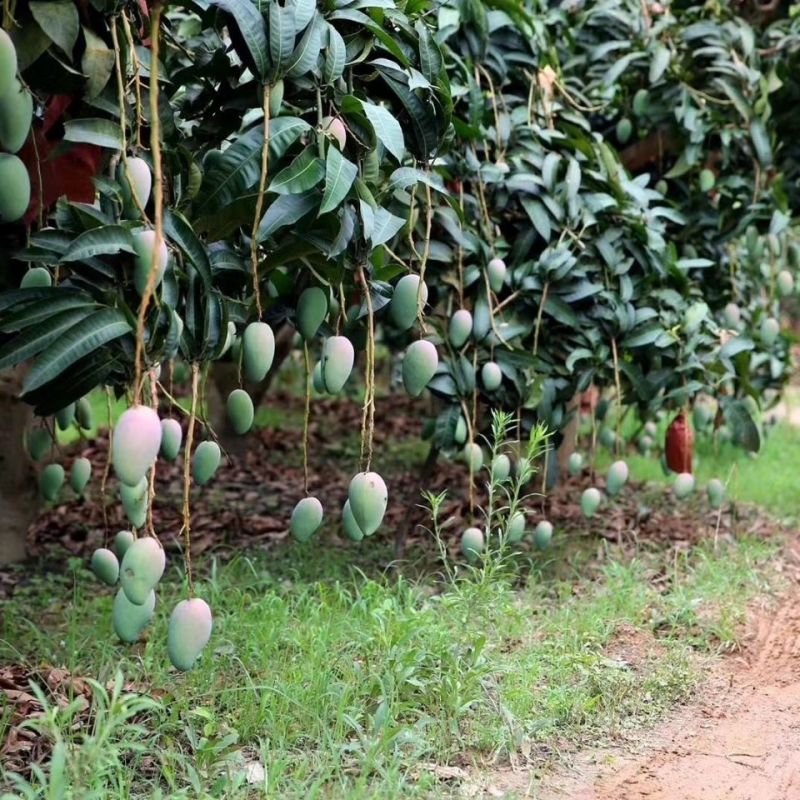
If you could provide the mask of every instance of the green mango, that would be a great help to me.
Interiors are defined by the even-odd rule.
[[[133,526],[137,528],[141,528],[145,525],[149,499],[148,496],[148,482],[147,477],[143,477],[135,487],[121,482],[119,488],[120,496],[124,510],[128,519]]]
[[[434,375],[438,366],[438,353],[434,344],[427,340],[419,340],[412,343],[407,349],[402,364],[402,374],[405,391],[412,397],[419,397]]]
[[[654,188],[658,192],[662,195],[666,195],[668,191],[668,184],[666,180],[662,179],[657,181]]]
[[[137,539],[129,546],[123,557],[120,572],[121,585],[128,600],[132,603],[140,605],[146,603],[150,593],[160,581],[165,569],[165,554],[163,548],[153,537],[146,536]]]
[[[88,431],[94,429],[94,415],[91,403],[87,397],[83,397],[77,402],[75,410],[75,416],[79,427],[83,430]]]
[[[130,194],[129,203],[133,205],[130,210],[131,216],[138,219],[139,215],[138,207],[145,209],[149,201],[152,189],[152,176],[149,165],[140,157],[128,157],[120,162],[117,169],[117,180],[122,185],[124,194]],[[131,202],[134,196],[137,202]],[[152,251],[152,244],[150,250]]]
[[[204,441],[196,448],[192,462],[192,472],[194,480],[197,484],[202,486],[209,482],[216,472],[219,466],[221,458],[221,452],[218,444],[213,441]]]
[[[114,545],[118,558],[122,559],[130,546],[134,542],[136,538],[133,532],[129,530],[119,530],[115,537]]]
[[[181,601],[176,606],[170,618],[167,639],[167,648],[169,659],[175,668],[182,671],[191,669],[210,638],[213,626],[212,613],[207,603],[198,597]]]
[[[386,510],[388,501],[388,491],[385,483],[379,474],[375,472],[362,472],[355,475],[349,484],[348,497],[352,514],[357,524],[367,537],[372,535],[380,526]]]
[[[611,402],[606,398],[600,398],[595,407],[595,417],[598,422],[604,421],[611,409]]]
[[[508,518],[506,529],[506,536],[509,543],[517,543],[522,540],[525,530],[526,519],[523,511],[517,511]]]
[[[312,374],[312,384],[315,391],[320,394],[325,394],[326,391],[322,375],[322,362],[318,361],[315,365]]]
[[[354,352],[353,345],[346,336],[333,336],[326,339],[323,345],[321,361],[321,371],[323,383],[326,391],[331,394],[337,394],[343,387],[349,377],[353,367],[354,359]]]
[[[479,342],[485,339],[491,327],[491,313],[490,308],[485,296],[481,295],[477,299],[474,306],[472,332],[474,340]]]
[[[120,569],[116,555],[110,550],[106,548],[99,548],[93,552],[91,560],[91,569],[100,580],[110,586],[115,585],[118,581]]]
[[[768,346],[772,345],[776,340],[780,332],[780,325],[777,319],[773,317],[764,317],[761,322],[759,331],[762,342]]]
[[[249,394],[244,389],[235,389],[229,395],[227,401],[227,414],[232,428],[237,435],[245,435],[252,427],[254,420],[254,407],[253,402]]]
[[[494,482],[501,483],[507,480],[511,471],[511,462],[509,457],[504,454],[496,454],[492,460],[491,465],[491,475]]]
[[[615,448],[617,441],[616,433],[610,426],[603,426],[600,431],[599,438],[601,444],[606,448],[611,450]]]
[[[633,132],[633,125],[630,119],[625,117],[623,117],[618,120],[616,127],[616,137],[619,143],[623,145],[629,141]]]
[[[352,512],[349,500],[347,500],[343,507],[342,514],[343,528],[345,533],[348,538],[354,541],[361,541],[364,537],[364,533],[359,526]]]
[[[143,604],[135,604],[130,601],[122,588],[116,593],[112,608],[112,619],[114,631],[120,640],[126,643],[135,643],[139,638],[142,632],[151,620],[154,614],[156,599],[154,589],[150,591]]]
[[[776,279],[776,285],[778,293],[781,297],[786,297],[790,295],[794,292],[794,278],[792,274],[789,270],[784,269],[779,272]]]
[[[452,316],[449,323],[448,335],[451,346],[456,349],[460,349],[467,341],[472,331],[473,325],[473,318],[471,312],[466,309],[458,309]]]
[[[18,67],[16,51],[15,47],[11,38],[5,30],[0,29],[0,95],[3,95],[12,88]]]
[[[292,511],[290,523],[290,532],[295,539],[300,542],[307,542],[321,526],[323,518],[323,506],[316,497],[305,497],[298,502]]]
[[[651,437],[656,438],[658,434],[658,427],[656,423],[652,421],[648,421],[644,427],[644,432]]]
[[[302,292],[298,300],[296,312],[297,328],[305,341],[312,340],[317,333],[328,312],[328,298],[324,290],[318,287],[309,287]]]
[[[675,497],[680,500],[684,499],[694,492],[695,482],[694,476],[690,473],[680,473],[675,479],[673,486]]]
[[[585,490],[581,497],[581,511],[585,517],[590,518],[594,516],[602,500],[602,496],[598,489],[591,487]]]
[[[699,174],[698,182],[700,191],[705,193],[709,192],[713,189],[716,182],[716,177],[713,171],[705,167]]]
[[[546,549],[551,543],[553,532],[553,526],[548,520],[541,520],[535,528],[533,537],[535,548],[542,550]]]
[[[649,100],[650,98],[648,89],[641,88],[635,94],[633,100],[633,110],[636,116],[639,117],[646,115],[649,109]]]
[[[707,486],[707,494],[710,506],[715,509],[721,508],[725,499],[726,489],[724,483],[720,480],[715,478],[710,480]]]
[[[71,468],[70,477],[70,485],[77,495],[82,496],[86,486],[90,480],[92,468],[89,459],[84,457],[79,457],[74,460]]]
[[[616,496],[621,490],[627,481],[629,474],[628,466],[624,460],[617,460],[610,466],[607,477],[607,484],[606,489],[609,496]]]
[[[156,411],[149,407],[140,405],[127,409],[120,417],[114,430],[112,448],[112,461],[116,475],[120,481],[132,487],[137,486],[155,462],[160,448],[162,432],[161,422]]]
[[[489,284],[492,291],[496,293],[502,291],[507,271],[506,263],[501,258],[492,258],[487,265],[487,275]]]
[[[277,117],[280,113],[282,105],[285,88],[283,79],[279,79],[270,87],[269,102],[269,112],[271,118]]]
[[[31,94],[18,80],[13,80],[11,88],[0,96],[0,147],[10,153],[17,153],[25,143],[29,134],[33,117],[33,98]]]
[[[261,322],[252,322],[245,327],[242,338],[242,365],[244,374],[247,380],[253,382],[259,382],[263,380],[273,363],[275,351],[275,341],[273,331],[267,323]]]
[[[161,422],[162,433],[160,447],[160,452],[163,458],[170,462],[174,461],[179,454],[182,442],[183,433],[181,425],[178,420],[171,418],[165,418]]]
[[[73,402],[56,412],[56,419],[57,425],[60,430],[65,431],[71,427],[75,419],[76,404]]]
[[[584,460],[582,454],[578,452],[574,452],[569,456],[568,463],[568,470],[571,475],[576,476],[582,472]]]
[[[145,291],[151,270],[155,270],[156,276],[154,288],[160,285],[169,260],[169,253],[166,243],[162,240],[156,248],[156,235],[154,230],[144,230],[133,233],[134,249],[136,253],[134,260],[134,273],[133,282],[138,293],[143,296]]]
[[[26,438],[26,445],[29,456],[35,461],[41,461],[50,450],[53,442],[50,432],[44,428],[33,428],[28,431]]]
[[[31,185],[29,176],[25,165],[17,156],[5,153],[0,153],[0,223],[9,223],[18,221],[24,216],[30,204],[31,194]]]
[[[694,428],[701,431],[704,430],[712,423],[714,416],[712,409],[705,403],[697,402],[694,406],[692,413],[692,420]]]
[[[723,314],[725,322],[728,328],[737,329],[741,320],[741,311],[739,306],[736,303],[730,302],[724,307]]]
[[[395,286],[389,308],[390,315],[395,325],[401,330],[407,330],[411,328],[418,315],[423,310],[428,297],[428,288],[424,281],[420,282],[420,276],[411,274],[402,277]]]
[[[27,270],[20,283],[20,288],[37,288],[50,287],[52,284],[52,277],[48,269],[44,267],[36,267]]]
[[[56,500],[64,483],[65,477],[64,467],[59,464],[48,464],[42,471],[39,478],[39,485],[41,493],[45,500],[52,502]]]
[[[469,442],[464,445],[463,454],[464,459],[473,474],[478,472],[483,465],[484,460],[482,448],[476,442]]]
[[[472,561],[476,560],[483,551],[485,546],[483,533],[478,527],[469,527],[463,531],[461,539],[461,549],[464,556],[467,560]]]
[[[463,445],[466,441],[468,434],[468,428],[463,416],[459,416],[456,425],[454,433],[454,440],[456,444]]]
[[[481,372],[481,376],[484,387],[487,391],[492,392],[498,389],[502,382],[502,372],[498,364],[492,360],[483,365]]]
[[[646,455],[653,449],[654,443],[652,437],[644,433],[639,439],[637,443],[638,450],[642,455]]]

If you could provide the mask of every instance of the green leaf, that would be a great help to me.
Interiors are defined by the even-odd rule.
[[[205,247],[184,216],[179,212],[167,209],[164,215],[164,233],[173,243],[177,245],[199,273],[204,284],[207,288],[211,287],[212,281],[211,264]]]
[[[251,0],[212,0],[211,5],[216,6],[231,15],[239,31],[254,65],[258,77],[264,79],[268,71],[269,65],[268,42],[263,17],[258,9]]]
[[[765,167],[771,167],[773,159],[772,150],[768,134],[764,123],[759,119],[754,119],[751,123],[750,128],[750,132],[758,161]]]
[[[92,313],[91,306],[52,314],[37,325],[28,327],[25,331],[0,347],[0,371],[12,367],[34,356],[60,338],[61,335]]]
[[[435,84],[443,66],[443,61],[441,52],[430,31],[425,24],[423,20],[418,20],[415,25],[415,29],[419,37],[419,45],[420,65],[422,73],[431,84]]]
[[[270,56],[276,72],[281,70],[289,64],[289,59],[294,48],[295,36],[294,12],[292,8],[281,6],[273,0],[269,5],[269,34]]]
[[[431,188],[444,194],[448,194],[447,190],[440,176],[435,173],[416,168],[408,167],[400,167],[392,172],[389,181],[390,188],[395,189],[407,189],[417,183],[427,184]]]
[[[356,166],[342,155],[336,147],[332,146],[328,149],[326,162],[325,185],[323,197],[319,211],[319,215],[327,213],[338,207],[349,191],[357,175],[358,170]]]
[[[381,206],[374,210],[374,220],[371,238],[372,245],[376,247],[387,242],[392,239],[405,224],[405,219],[392,214]]]
[[[122,148],[122,137],[119,125],[109,120],[100,118],[82,118],[68,121],[64,123],[64,141],[91,144],[106,148],[118,150]]]
[[[325,176],[326,171],[322,160],[314,154],[314,146],[309,146],[288,166],[279,172],[271,182],[269,186],[269,191],[279,194],[300,194],[316,186]]]
[[[97,306],[87,295],[82,293],[72,292],[62,287],[51,287],[57,290],[56,296],[37,302],[26,303],[23,307],[3,317],[0,326],[0,332],[15,332],[36,324],[63,311],[80,308],[91,309]]]
[[[304,30],[311,20],[316,9],[316,0],[295,0],[286,6],[292,8],[294,13],[294,23],[296,31]]]
[[[316,13],[311,22],[288,60],[286,74],[291,77],[300,77],[312,71],[316,65],[322,43],[323,18]]]
[[[332,84],[343,74],[346,62],[346,45],[343,38],[336,29],[332,25],[328,24],[328,45],[326,51],[323,72],[323,80],[325,84]]]
[[[100,255],[111,255],[123,252],[135,254],[132,235],[128,229],[118,225],[110,225],[89,230],[79,235],[72,243],[59,261],[63,262],[82,261]]]
[[[723,411],[726,420],[731,428],[734,440],[746,450],[750,452],[759,452],[761,445],[761,435],[758,427],[744,401],[740,400],[733,400],[724,404]]]
[[[402,161],[405,150],[405,143],[402,128],[396,118],[386,108],[366,101],[361,101],[362,108],[378,139],[394,157],[398,161]]]
[[[31,366],[25,377],[22,389],[23,394],[33,391],[59,376],[75,362],[113,340],[132,331],[125,315],[117,309],[104,309],[85,318],[63,333],[60,338],[38,357]]]
[[[669,65],[671,57],[670,51],[667,47],[660,43],[656,43],[654,47],[649,69],[649,81],[651,85],[657,82],[662,76]]]
[[[86,78],[86,95],[89,99],[93,99],[101,93],[110,79],[115,63],[114,52],[106,45],[104,41],[88,28],[84,27],[83,29],[86,46],[81,61],[81,68]]]
[[[751,350],[755,347],[753,340],[743,335],[739,335],[732,338],[723,345],[720,350],[720,358],[732,358],[743,352]]]
[[[294,224],[311,211],[317,206],[319,196],[317,192],[310,192],[305,194],[297,195],[293,194],[279,195],[275,201],[270,205],[260,223],[257,234],[258,241],[263,242],[276,231],[283,227]]]
[[[66,55],[71,56],[80,31],[80,22],[78,10],[73,0],[55,0],[51,2],[38,2],[34,0],[29,5],[32,16],[41,29]]]

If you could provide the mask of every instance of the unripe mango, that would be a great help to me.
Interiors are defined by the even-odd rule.
[[[487,274],[490,286],[493,292],[497,293],[502,290],[507,270],[505,262],[499,258],[492,258],[487,265]]]
[[[5,30],[0,29],[0,95],[4,94],[12,87],[17,71],[18,65],[16,51],[12,40]]]
[[[151,589],[143,604],[135,604],[130,601],[121,587],[115,596],[112,609],[112,618],[114,631],[122,642],[131,643],[138,641],[141,633],[153,617],[156,600],[155,592]]]
[[[322,119],[321,127],[324,134],[337,142],[339,150],[343,150],[346,144],[347,137],[346,128],[341,119],[330,116],[327,116]]]
[[[717,509],[723,505],[726,491],[725,486],[721,480],[715,478],[710,480],[707,486],[707,492],[709,503],[712,508]]]
[[[471,312],[466,309],[459,309],[453,315],[450,320],[448,332],[449,340],[453,348],[460,349],[466,342],[469,337],[473,327],[473,318]]]
[[[269,110],[271,118],[279,115],[281,109],[285,88],[283,79],[279,79],[270,87],[269,104]]]
[[[609,496],[613,496],[617,495],[628,480],[629,472],[628,466],[624,460],[617,460],[610,466],[607,478],[607,485],[606,489]]]
[[[251,322],[244,330],[242,338],[242,363],[244,375],[248,381],[259,382],[264,379],[273,362],[275,350],[275,341],[273,331],[267,323],[261,322]]]
[[[313,339],[317,333],[328,312],[328,299],[324,290],[319,287],[309,287],[302,292],[298,300],[296,312],[297,329],[306,341]]]
[[[476,300],[474,308],[472,332],[474,340],[479,342],[483,340],[489,332],[491,325],[491,312],[487,301],[485,297],[481,296]]]
[[[156,273],[155,288],[160,284],[169,259],[169,252],[165,241],[161,241],[156,249],[156,231],[147,229],[133,234],[134,249],[136,253],[134,261],[134,286],[139,294],[143,296],[152,268]]]
[[[34,461],[40,461],[51,448],[53,441],[49,431],[44,428],[34,428],[27,432],[26,440],[27,452]]]
[[[290,523],[290,532],[295,539],[300,542],[307,542],[319,528],[323,519],[323,506],[316,497],[305,497],[298,502],[292,511]]]
[[[577,452],[573,452],[570,456],[568,462],[568,470],[571,475],[576,476],[582,471],[583,465],[583,457],[581,453]]]
[[[498,364],[492,360],[483,365],[481,372],[481,376],[484,387],[488,391],[494,391],[499,388],[502,382],[502,372]]]
[[[326,391],[322,375],[322,362],[318,361],[315,365],[312,374],[312,382],[314,390],[323,395]]]
[[[644,434],[638,439],[637,445],[639,452],[644,455],[648,454],[654,446],[654,441],[650,435]]]
[[[773,344],[777,338],[780,332],[780,325],[777,319],[773,317],[764,317],[761,322],[760,327],[760,337],[764,344],[768,346]]]
[[[30,131],[33,115],[33,99],[31,93],[15,78],[10,89],[0,96],[0,147],[10,153],[16,153],[21,149],[28,137]]]
[[[121,530],[116,533],[114,545],[118,558],[122,559],[130,546],[135,540],[136,538],[133,532],[129,530]]]
[[[714,416],[713,412],[707,403],[701,402],[697,402],[694,406],[692,413],[692,420],[694,428],[701,431],[708,427],[712,423]]]
[[[536,527],[534,531],[534,544],[538,549],[542,550],[548,547],[551,541],[553,532],[553,526],[548,520],[542,520]]]
[[[407,348],[402,365],[402,372],[404,387],[407,393],[412,397],[418,397],[423,391],[434,375],[438,366],[438,355],[435,345],[427,340],[419,340],[414,342]]]
[[[90,430],[94,428],[94,417],[91,403],[87,397],[83,397],[77,402],[75,410],[75,416],[79,426],[83,430]]]
[[[91,560],[91,568],[95,575],[103,582],[110,586],[115,585],[119,577],[119,563],[115,554],[110,550],[106,548],[99,548],[93,552]]]
[[[80,457],[74,460],[71,468],[70,479],[71,486],[77,495],[82,496],[91,476],[91,463],[88,458]]]
[[[52,277],[48,269],[43,267],[37,267],[27,270],[20,283],[20,288],[35,288],[48,287],[52,285]]]
[[[49,464],[43,469],[39,479],[40,490],[43,497],[48,501],[52,502],[56,500],[63,485],[65,478],[65,473],[63,467],[59,464]]]
[[[598,489],[591,487],[585,490],[581,497],[581,511],[585,517],[590,518],[594,516],[602,500],[602,496]]]
[[[227,401],[227,414],[232,428],[237,435],[244,435],[251,429],[254,419],[254,407],[253,402],[249,394],[244,389],[235,389],[229,395]]]
[[[781,297],[785,297],[791,295],[794,290],[794,279],[792,273],[788,270],[784,269],[777,274],[776,285],[778,292]]]
[[[75,419],[76,404],[73,402],[56,412],[56,420],[58,428],[63,431],[69,429],[72,425]]]
[[[637,91],[634,96],[632,105],[634,113],[639,117],[646,115],[649,109],[649,101],[650,97],[647,89],[642,88]]]
[[[164,572],[165,566],[165,554],[161,545],[153,537],[147,536],[135,540],[128,548],[122,560],[120,575],[121,585],[129,602],[140,605],[146,602],[151,591],[159,582]]]
[[[677,499],[684,499],[694,492],[695,484],[695,480],[693,474],[684,472],[677,475],[673,487],[674,493]]]
[[[352,512],[349,500],[344,503],[342,514],[342,519],[344,532],[348,538],[354,541],[361,541],[364,537],[364,533],[359,526]]]
[[[127,409],[120,417],[114,431],[112,449],[112,461],[116,475],[121,481],[129,486],[137,486],[153,465],[160,449],[162,430],[161,423],[157,413],[150,407],[139,405]]]
[[[524,536],[526,519],[523,511],[517,511],[510,516],[507,522],[506,533],[507,540],[511,543],[518,543]]]
[[[395,286],[389,309],[393,321],[400,330],[405,331],[412,327],[418,315],[424,307],[428,297],[428,288],[424,281],[421,281],[418,275],[410,274],[402,277]]]
[[[168,418],[161,421],[162,434],[160,446],[160,453],[164,459],[171,462],[175,460],[179,454],[183,435],[182,428],[178,420],[172,418]]]
[[[354,352],[353,345],[346,336],[332,336],[325,340],[322,351],[321,368],[323,383],[326,391],[331,394],[336,394],[342,389],[352,370],[354,359]]]
[[[713,171],[705,167],[699,174],[698,182],[700,191],[703,192],[708,192],[713,189],[716,181],[716,177]]]
[[[348,497],[353,516],[358,526],[366,536],[372,535],[379,527],[383,519],[388,504],[388,491],[385,483],[379,474],[375,472],[362,472],[355,475],[349,484]]]
[[[469,442],[464,446],[463,453],[464,459],[470,469],[470,472],[477,473],[483,465],[483,452],[480,446],[474,442]]]
[[[468,428],[463,416],[459,416],[456,425],[454,433],[454,440],[456,444],[463,445],[466,441],[468,433]]]
[[[120,181],[125,180],[129,189],[138,202],[138,207],[145,208],[150,198],[152,187],[152,175],[148,164],[142,159],[138,157],[129,157],[120,163],[118,177]]]
[[[220,463],[221,457],[221,452],[217,443],[213,441],[204,441],[198,445],[195,451],[192,463],[192,472],[195,482],[199,485],[205,485],[214,475]]]
[[[496,454],[492,460],[491,465],[491,474],[493,481],[500,483],[508,479],[511,469],[511,463],[509,457],[504,454]]]
[[[207,603],[198,597],[178,602],[169,621],[167,644],[168,655],[173,666],[182,671],[186,671],[192,668],[200,654],[210,639],[213,624],[211,611]]]
[[[476,527],[469,527],[462,532],[461,543],[461,549],[463,554],[467,560],[472,561],[478,558],[483,551],[485,546],[483,531]]]
[[[631,137],[633,130],[633,126],[631,120],[625,117],[618,119],[616,127],[616,137],[619,143],[625,145]]]
[[[148,482],[147,477],[143,477],[136,486],[130,486],[121,482],[119,488],[121,501],[127,517],[130,522],[134,527],[139,528],[144,526],[146,519],[149,499],[148,494]]]
[[[30,203],[31,191],[30,179],[25,165],[17,156],[5,153],[0,153],[0,223],[9,223],[18,221],[24,216]]]
[[[739,307],[736,303],[730,302],[724,307],[723,314],[726,325],[730,328],[736,328],[739,326],[741,319],[741,311]]]

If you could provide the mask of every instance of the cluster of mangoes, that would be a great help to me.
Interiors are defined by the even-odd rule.
[[[29,174],[23,161],[16,155],[28,138],[33,116],[33,98],[28,89],[24,87],[17,76],[17,55],[13,42],[5,31],[0,30],[0,223],[9,223],[18,221],[25,215],[31,200],[31,186]]]

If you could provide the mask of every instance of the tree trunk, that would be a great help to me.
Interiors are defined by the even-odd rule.
[[[31,408],[18,399],[21,376],[18,370],[5,374],[0,382],[0,462],[0,535],[0,565],[24,559],[26,554],[26,541],[28,529],[36,514],[37,509],[35,484],[32,479],[33,473],[24,444],[25,430],[32,416]]]

